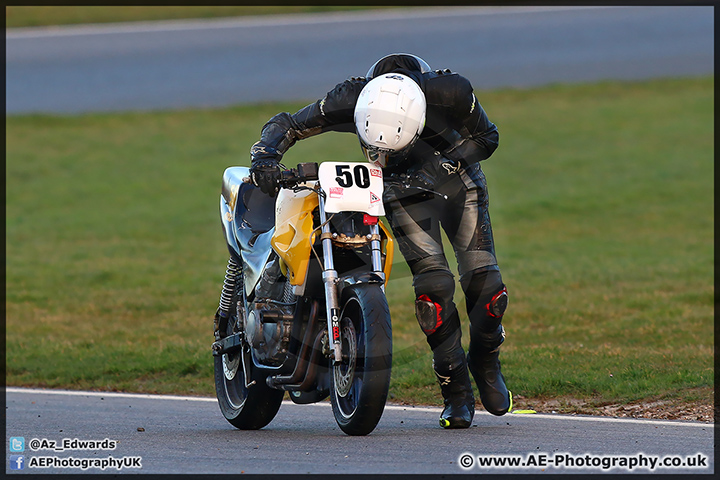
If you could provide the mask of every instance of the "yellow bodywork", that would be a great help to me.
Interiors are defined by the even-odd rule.
[[[385,283],[386,285],[392,268],[392,264],[394,256],[394,242],[391,233],[385,226],[383,222],[379,222],[380,230],[383,237],[381,244],[381,250],[384,257],[383,269],[385,277]]]
[[[316,193],[308,190],[302,190],[296,193],[286,189],[281,189],[276,202],[275,231],[271,240],[271,244],[281,259],[281,269],[289,280],[291,285],[302,285],[305,280],[310,258],[312,245],[314,241],[313,228],[313,211],[318,205],[318,197]]]
[[[312,253],[312,246],[319,231],[313,232],[313,210],[319,205],[317,193],[307,190],[301,190],[296,192],[286,189],[281,189],[276,202],[275,231],[271,240],[271,244],[281,260],[280,265],[283,273],[289,280],[291,285],[299,286],[304,283]],[[387,281],[391,272],[394,249],[394,244],[390,233],[381,221],[380,228],[382,238],[381,247],[384,258],[383,270]]]

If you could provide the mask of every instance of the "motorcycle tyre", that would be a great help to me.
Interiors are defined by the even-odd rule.
[[[249,387],[245,387],[245,380],[241,364],[235,376],[231,381],[225,378],[221,356],[215,356],[214,363],[216,392],[219,406],[223,415],[230,424],[241,430],[257,430],[269,424],[277,414],[284,396],[284,391],[273,389],[266,385],[264,379]],[[232,389],[236,397],[239,391],[244,397],[239,405],[233,405],[228,397],[228,388]]]
[[[247,388],[241,358],[236,373],[231,381],[226,378],[223,365],[223,356],[214,356],[214,375],[216,394],[221,412],[228,422],[235,427],[242,430],[256,430],[268,425],[277,414],[284,396],[284,391],[273,389],[266,385],[265,376],[254,374],[251,366],[250,374],[256,383]],[[237,331],[233,327],[237,322],[237,316],[233,314],[225,328],[227,336]],[[237,302],[242,290],[233,294],[233,303]],[[241,355],[240,351],[234,355]]]
[[[331,399],[332,408],[336,422],[343,432],[349,435],[358,436],[366,435],[373,431],[382,416],[389,389],[392,360],[392,341],[390,313],[385,295],[379,284],[363,284],[347,287],[343,293],[341,324],[346,317],[352,320],[356,334],[356,361],[351,390],[344,397],[339,393],[332,364],[330,370],[332,378]]]

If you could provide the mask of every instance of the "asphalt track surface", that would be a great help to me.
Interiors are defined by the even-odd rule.
[[[519,88],[558,82],[582,82],[609,79],[633,80],[669,76],[708,75],[713,73],[714,17],[713,6],[669,6],[659,7],[415,7],[395,11],[339,13],[65,27],[13,29],[6,32],[6,110],[8,114],[35,112],[71,113],[103,111],[170,109],[189,107],[212,107],[271,101],[315,100],[349,76],[362,76],[379,57],[395,52],[411,52],[420,55],[434,68],[449,68],[470,78],[477,90],[505,87]]]
[[[471,428],[464,430],[444,430],[438,426],[439,408],[388,405],[377,428],[367,437],[348,437],[336,426],[329,403],[301,405],[284,402],[276,418],[265,428],[255,431],[239,431],[226,422],[213,398],[40,390],[8,388],[6,394],[6,432],[9,452],[9,437],[25,438],[25,470],[10,470],[10,452],[6,466],[7,473],[81,473],[79,468],[29,468],[32,457],[85,458],[106,458],[141,457],[141,468],[116,469],[108,468],[103,473],[228,474],[364,474],[557,473],[679,473],[709,474],[714,472],[713,426],[706,423],[625,419],[547,414],[511,414],[495,417],[483,411],[477,413]],[[704,463],[706,467],[650,468],[649,463],[630,468],[602,468],[603,457],[632,460],[675,457],[686,462]],[[114,450],[31,450],[33,439],[55,441],[59,447],[64,440],[112,440],[118,442]],[[530,464],[518,468],[479,467],[479,455],[485,458],[512,456]],[[459,464],[464,453],[474,457],[472,466],[466,469]],[[84,473],[98,473],[104,471],[91,468]]]

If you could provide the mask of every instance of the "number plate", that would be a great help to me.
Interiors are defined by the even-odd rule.
[[[319,168],[319,178],[320,184],[326,194],[325,211],[329,213],[338,213],[344,211],[351,211],[364,212],[374,216],[385,216],[382,199],[383,189],[383,178],[381,169],[368,163],[323,162]]]

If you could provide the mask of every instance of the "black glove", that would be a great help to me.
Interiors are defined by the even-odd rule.
[[[260,188],[262,192],[274,198],[279,190],[279,180],[281,177],[281,170],[277,160],[267,158],[253,161],[250,171],[251,179],[254,185]]]

